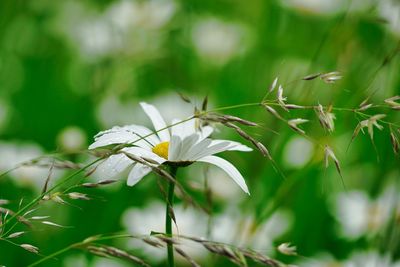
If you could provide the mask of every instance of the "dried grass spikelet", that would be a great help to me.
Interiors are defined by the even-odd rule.
[[[243,255],[238,248],[235,248],[228,245],[224,244],[209,242],[203,242],[202,245],[209,251],[215,254],[226,257],[227,258],[231,261],[240,266],[247,266],[246,262],[244,259],[243,261],[244,257],[239,255]]]
[[[41,223],[46,225],[62,228],[72,228],[72,226],[65,226],[49,221],[42,221]]]
[[[25,162],[20,165],[25,166],[29,166],[46,167],[50,167],[58,169],[71,169],[78,170],[82,168],[83,166],[82,164],[78,164],[68,160],[63,160],[55,158],[40,157],[40,158],[35,159]]]
[[[323,74],[321,73],[314,73],[316,74],[311,74],[306,76],[301,79],[304,80],[308,81],[313,80],[321,76]]]
[[[285,101],[287,100],[287,97],[284,97],[283,94],[283,87],[280,85],[279,85],[277,93],[277,100],[279,105],[286,111],[288,111],[287,107],[286,109],[286,105]]]
[[[32,220],[41,220],[49,218],[51,216],[33,216],[29,219]]]
[[[78,192],[71,192],[66,195],[71,199],[78,200],[90,200],[92,199],[88,197],[87,194],[82,193]]]
[[[298,255],[297,254],[297,248],[296,246],[292,246],[291,243],[281,243],[277,248],[277,250],[281,253],[285,255],[294,256]]]
[[[391,127],[390,130],[390,139],[394,153],[397,154],[399,154],[400,147],[400,143],[398,138],[396,134],[392,129]],[[399,134],[400,132],[400,130],[398,129],[397,130]]]
[[[223,115],[215,113],[211,113],[213,114],[202,115],[204,116],[198,117],[202,120],[207,122],[208,121],[220,123],[229,128],[231,128],[235,130],[241,137],[250,142],[264,155],[262,156],[266,156],[270,159],[273,159],[272,158],[267,148],[261,143],[255,139],[245,132],[242,128],[235,124],[236,123],[246,126],[254,127],[259,125],[257,123],[240,118],[235,116],[227,115]]]
[[[261,155],[268,157],[271,161],[272,159],[272,158],[269,152],[269,151],[263,144],[252,137],[239,127],[233,123],[227,122],[228,123],[224,123],[224,125],[235,130],[241,137],[250,142],[263,154]]]
[[[343,78],[343,77],[339,71],[332,71],[334,72],[330,72],[322,74],[319,76],[321,80],[322,80],[326,83],[330,84],[334,83],[339,80]]]
[[[66,205],[64,204],[68,204],[69,203],[65,201],[60,195],[62,195],[62,193],[61,192],[57,192],[52,194],[48,194],[44,196],[43,196],[42,200],[49,201],[47,200],[52,201],[53,201],[59,204]]]
[[[392,109],[399,110],[400,110],[400,103],[394,102],[400,100],[400,96],[399,95],[395,95],[397,96],[394,96],[390,98],[384,100],[385,103],[389,105]]]
[[[329,166],[329,160],[332,159],[335,165],[337,171],[341,179],[344,188],[346,188],[345,185],[341,169],[340,163],[332,149],[332,148],[327,145],[325,145],[324,154],[325,169],[327,169]]]
[[[5,215],[4,218],[5,218],[10,215],[10,216],[14,216],[16,213],[13,211],[9,209],[0,207],[0,214],[4,214]],[[17,216],[17,218],[15,219],[19,220],[17,221],[29,227],[33,227],[32,226],[29,220],[25,218],[25,215],[21,216]]]
[[[12,233],[6,237],[9,239],[11,239],[18,238],[26,233],[25,231],[19,231],[21,232],[16,232]]]
[[[182,100],[187,103],[192,103],[189,97],[183,93],[179,91],[177,91],[177,93]]]
[[[263,106],[267,111],[278,119],[280,120],[284,120],[275,109],[270,106],[266,104],[262,104]]]
[[[158,241],[156,238],[152,237],[145,237],[141,239],[141,240],[147,244],[157,248],[163,248],[164,246],[164,244]]]
[[[334,130],[334,121],[336,118],[334,114],[332,112],[331,114],[332,106],[329,106],[327,110],[325,112],[323,107],[321,104],[317,104],[319,105],[314,109],[320,122],[321,126],[329,132],[333,132]]]
[[[6,199],[0,199],[0,206],[6,205],[10,203],[10,201]]]
[[[373,130],[374,126],[380,130],[384,129],[383,128],[383,126],[379,124],[378,125],[378,121],[387,116],[385,115],[387,114],[376,114],[367,119],[360,122],[357,126],[353,134],[352,140],[357,136],[360,130],[364,133],[363,128],[367,128],[368,130],[369,135],[371,139],[372,141],[373,139]]]
[[[304,109],[307,107],[303,106],[294,104],[286,104],[285,107],[290,110],[297,109]]]
[[[187,260],[192,267],[200,267],[200,265],[186,253],[181,249],[178,247],[174,247],[174,250],[186,260]]]
[[[101,257],[113,257],[122,259],[138,265],[146,267],[150,267],[150,265],[148,264],[143,260],[123,250],[111,246],[97,245],[99,246],[90,245],[84,248],[89,251],[91,253]]]
[[[162,248],[166,246],[164,245],[170,244],[174,244],[174,250],[180,255],[193,267],[200,267],[200,265],[185,252],[178,246],[180,243],[177,239],[173,237],[167,236],[163,233],[160,233],[156,232],[158,233],[154,233],[149,237],[137,237],[147,244],[157,248]]]
[[[335,155],[332,149],[332,148],[327,145],[325,145],[324,154],[325,168],[328,168],[329,166],[329,159],[332,159],[334,162],[339,173],[341,173],[340,165],[339,161]]]
[[[160,177],[165,179],[170,182],[174,183],[178,192],[183,199],[187,202],[193,206],[202,210],[207,213],[209,213],[209,210],[200,205],[192,198],[190,194],[188,194],[181,184],[173,177],[161,166],[159,166],[147,161],[145,158],[139,157],[135,155],[124,152],[120,152],[122,153],[130,159],[137,162],[147,166],[151,168],[154,173]]]
[[[268,93],[271,93],[276,87],[278,81],[278,77],[276,77],[273,81],[271,85],[269,86]]]
[[[278,81],[278,77],[277,76],[269,86],[267,91],[262,100],[261,102],[262,104],[275,89]]]
[[[249,249],[237,247],[230,245],[218,242],[211,241],[196,237],[181,236],[181,238],[184,238],[200,244],[211,253],[222,256],[227,258],[234,263],[240,266],[248,266],[246,259],[249,259],[253,261],[258,262],[266,266],[271,266],[275,267],[286,266],[286,265],[279,261],[271,258],[258,252]]]
[[[295,118],[297,119],[293,119],[288,121],[288,125],[294,130],[299,133],[303,135],[305,134],[305,131],[299,128],[298,125],[308,122],[308,120],[300,118]]]
[[[106,180],[102,180],[96,183],[84,183],[80,185],[81,187],[90,188],[95,188],[101,186],[112,184],[119,181],[116,180],[108,179]]]
[[[30,252],[35,254],[39,254],[39,248],[35,246],[28,244],[21,244],[20,247]]]
[[[71,226],[65,226],[46,220],[47,219],[51,217],[47,215],[44,216],[33,216],[29,218],[29,220],[38,221],[40,221],[40,223],[51,226],[62,228],[71,228]]]
[[[361,102],[358,109],[356,110],[360,111],[364,111],[372,107],[374,105],[370,103],[368,103],[370,97],[367,97],[366,99]]]
[[[258,124],[254,122],[246,120],[236,116],[219,114],[217,113],[208,113],[210,114],[200,116],[200,119],[204,121],[216,122],[224,124],[227,123],[237,123],[241,124],[245,126],[252,126],[250,127],[258,126]]]
[[[222,115],[221,119],[224,121],[229,122],[236,122],[246,126],[258,126],[258,124],[254,122],[249,121],[235,116],[227,115]]]

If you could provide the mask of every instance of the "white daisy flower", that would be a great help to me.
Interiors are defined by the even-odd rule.
[[[98,167],[107,178],[113,177],[131,167],[127,181],[128,186],[133,186],[151,171],[151,167],[145,165],[134,161],[129,158],[124,153],[135,155],[151,161],[159,165],[165,164],[172,166],[187,166],[194,162],[203,162],[215,165],[225,171],[240,187],[244,192],[249,193],[247,186],[243,177],[237,169],[229,162],[221,158],[213,155],[225,151],[251,151],[252,149],[244,145],[237,142],[225,140],[213,140],[208,138],[213,131],[210,126],[206,126],[199,130],[196,129],[195,120],[193,119],[181,121],[177,120],[172,121],[172,127],[168,128],[159,111],[152,105],[142,102],[141,106],[154,125],[155,133],[146,127],[138,125],[130,125],[121,127],[117,127],[98,133],[95,137],[95,141],[88,149],[94,149],[111,145],[126,144],[132,146],[121,149],[123,153],[111,155]]]

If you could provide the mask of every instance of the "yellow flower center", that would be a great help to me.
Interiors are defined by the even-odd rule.
[[[158,155],[159,156],[164,158],[168,160],[168,156],[169,142],[167,141],[158,144],[152,148],[152,152]]]

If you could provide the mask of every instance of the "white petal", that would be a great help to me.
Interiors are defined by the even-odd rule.
[[[201,134],[201,138],[204,139],[208,137],[212,134],[213,130],[214,130],[213,127],[209,126],[203,126],[200,131]]]
[[[142,137],[140,138],[146,137],[144,138],[154,146],[161,142],[160,141],[157,135],[154,134],[153,131],[152,131],[146,127],[139,125],[128,125],[123,127],[124,130],[134,133],[140,137]]]
[[[148,159],[156,161],[159,164],[161,164],[165,162],[167,160],[163,158],[152,152],[152,151],[137,147],[128,147],[121,150],[125,151],[124,152],[137,156],[144,158],[148,158]]]
[[[153,105],[148,104],[144,102],[141,102],[140,104],[145,112],[152,122],[156,131],[162,142],[163,141],[169,141],[170,139],[170,134],[168,130],[168,129],[163,130],[159,131],[161,129],[166,128],[167,125],[159,112]]]
[[[142,147],[150,147],[155,145],[160,142],[156,136],[154,135],[149,136],[148,135],[152,133],[148,128],[142,126],[136,125],[129,125],[121,127],[117,126],[105,131],[99,132],[95,137],[95,142],[89,146],[89,149],[106,146],[114,144],[133,144]],[[145,139],[142,138],[147,135]]]
[[[110,156],[97,167],[96,172],[98,172],[101,179],[109,179],[114,177],[124,171],[129,165],[134,164],[134,162],[124,155],[122,154],[116,154]]]
[[[195,120],[193,119],[191,119],[187,121],[182,122],[182,120],[180,120],[174,119],[173,122],[174,125],[171,130],[173,135],[179,136],[182,139],[195,133],[196,131],[195,124]]]
[[[212,140],[212,145],[219,143],[223,143],[228,142],[229,144],[227,148],[223,151],[237,151],[248,152],[253,150],[253,149],[249,147],[238,142],[231,141],[227,140]]]
[[[182,148],[182,141],[180,137],[175,135],[173,135],[169,144],[168,159],[168,160],[173,161],[177,160]]]
[[[181,160],[183,161],[188,160],[188,152],[189,154],[192,148],[197,142],[200,138],[200,135],[197,133],[191,135],[186,137],[182,142],[182,145],[181,150],[179,155],[177,155],[177,160]]]
[[[241,151],[245,152],[252,151],[252,149],[240,143],[232,141],[224,140],[212,140],[210,146],[209,146],[198,153],[191,158],[191,160],[195,161],[199,158],[201,158],[207,156],[216,154],[225,151]]]
[[[118,133],[111,133],[103,135],[97,138],[95,142],[89,146],[89,149],[93,149],[110,145],[121,144],[132,144],[137,145],[141,147],[150,147],[150,144],[143,140],[139,137],[131,133],[125,132],[120,132]]]
[[[133,186],[137,183],[145,176],[151,171],[151,168],[148,166],[138,163],[132,168],[132,169],[128,176],[127,183],[128,186]]]
[[[248,188],[243,177],[237,169],[229,162],[219,157],[213,156],[208,156],[197,160],[197,161],[209,163],[217,166],[224,170],[240,187],[245,193],[250,194],[248,190]]]
[[[186,154],[185,159],[190,161],[194,159],[196,156],[197,155],[203,151],[211,144],[211,140],[209,139],[204,139],[202,140],[191,147],[190,149]]]
[[[230,144],[229,142],[217,142],[213,144],[213,141],[211,141],[210,145],[201,151],[199,151],[196,155],[192,155],[192,156],[191,160],[195,161],[198,159],[203,157],[208,156],[224,151],[226,151]]]
[[[177,136],[181,137],[182,132],[183,134],[183,129],[181,121],[182,120],[174,119],[172,121],[173,126],[171,128],[171,135],[173,136]]]

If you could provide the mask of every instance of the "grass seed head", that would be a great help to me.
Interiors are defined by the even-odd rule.
[[[288,121],[288,125],[294,130],[299,133],[303,135],[305,134],[305,131],[299,128],[298,125],[308,122],[308,120],[300,118],[295,118],[297,119],[293,119]]]
[[[321,73],[318,73],[314,74],[308,75],[302,78],[302,80],[307,80],[305,81],[313,80],[321,76]]]
[[[77,192],[71,192],[67,194],[69,198],[77,200],[79,199],[80,200],[90,200],[90,198],[85,194]]]
[[[399,110],[400,110],[400,103],[395,102],[399,100],[400,100],[400,96],[399,95],[395,95],[397,96],[394,96],[390,98],[384,100],[385,103],[389,105],[392,109]]]
[[[8,236],[6,237],[9,239],[17,238],[25,234],[25,231],[19,231],[21,232],[16,232],[11,234]]]
[[[320,75],[320,79],[324,81],[326,83],[330,84],[334,83],[339,80],[343,77],[340,72],[336,71],[332,71],[334,72],[325,73]]]
[[[39,254],[39,248],[36,247],[32,245],[28,244],[22,244],[19,246],[26,250],[32,253]]]
[[[297,254],[297,250],[296,246],[292,246],[291,243],[281,243],[277,248],[279,252],[285,255],[294,256],[298,255]]]

